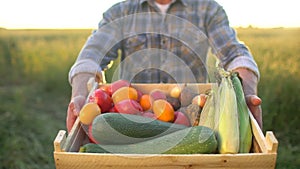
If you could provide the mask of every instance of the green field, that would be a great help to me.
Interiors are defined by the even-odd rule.
[[[10,30],[0,29],[0,134],[0,169],[40,169],[55,168],[53,157],[53,141],[58,131],[65,128],[66,111],[70,96],[70,87],[67,80],[68,72],[75,59],[91,30]],[[237,28],[239,38],[249,46],[259,66],[261,73],[261,79],[259,85],[259,95],[263,100],[264,132],[272,129],[279,141],[277,168],[300,168],[300,132],[299,128],[300,104],[300,84],[300,41],[299,37],[300,29],[249,29]]]

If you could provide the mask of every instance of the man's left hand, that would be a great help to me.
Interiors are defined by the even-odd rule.
[[[242,83],[246,101],[248,106],[254,117],[257,121],[259,125],[261,128],[261,130],[263,125],[262,118],[262,113],[261,104],[262,100],[257,96],[257,92],[258,78],[252,71],[245,68],[237,68],[239,69],[235,69],[234,71],[239,73],[239,77],[242,79]]]

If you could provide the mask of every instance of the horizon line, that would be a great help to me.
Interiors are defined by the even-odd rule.
[[[95,30],[98,28],[88,27],[14,27],[16,28],[12,27],[9,28],[5,27],[1,27],[0,25],[0,30]],[[300,27],[300,26],[272,26],[268,27],[264,26],[258,26],[252,25],[244,26],[240,25],[242,26],[236,25],[238,26],[230,26],[233,28],[245,28],[262,29],[299,29]]]

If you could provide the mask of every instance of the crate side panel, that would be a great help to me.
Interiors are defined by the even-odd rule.
[[[57,169],[65,169],[70,168],[74,169],[95,168],[139,168],[144,169],[155,168],[178,169],[191,168],[195,169],[202,168],[246,168],[248,169],[253,168],[257,169],[261,168],[268,169],[275,169],[276,154],[256,154],[223,155],[217,154],[219,155],[127,155],[105,154],[97,154],[69,153],[55,153],[55,160]]]
[[[133,87],[139,90],[143,93],[149,93],[154,89],[158,89],[163,91],[167,94],[169,94],[174,87],[178,87],[182,89],[182,88],[187,87],[189,87],[191,90],[192,88],[194,92],[199,93],[204,93],[208,90],[210,89],[212,84],[208,83],[199,84],[197,83],[181,84],[183,83],[165,84],[161,84],[157,83],[153,84],[147,84],[135,83],[137,84],[132,84]]]

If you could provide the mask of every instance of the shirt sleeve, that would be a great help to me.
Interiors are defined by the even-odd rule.
[[[209,18],[206,23],[207,25],[208,38],[214,52],[220,60],[221,65],[228,70],[233,70],[239,68],[246,68],[254,72],[258,78],[260,77],[259,70],[255,61],[247,46],[238,40],[237,36],[235,31],[229,24],[228,18],[224,9],[220,5],[214,2],[208,7],[207,18]]]
[[[99,65],[92,61],[88,59],[84,59],[86,60],[82,60],[75,62],[75,63],[71,68],[69,72],[69,79],[68,79],[70,84],[72,84],[72,80],[74,76],[80,73],[90,73],[95,75],[96,76],[100,76],[102,70],[100,66],[99,68]]]
[[[87,40],[78,56],[76,61],[69,71],[69,81],[72,85],[72,80],[74,76],[80,73],[93,73],[96,75],[101,74],[101,71],[106,69],[108,64],[113,60],[117,58],[118,54],[117,49],[119,48],[120,42],[122,38],[120,22],[113,20],[116,18],[117,8],[113,7],[103,14],[103,18],[99,24],[98,29],[91,34]]]

